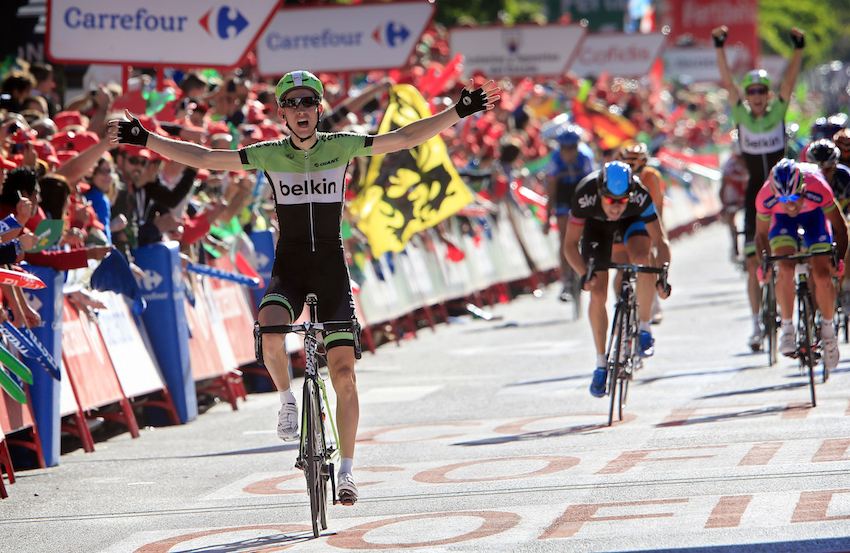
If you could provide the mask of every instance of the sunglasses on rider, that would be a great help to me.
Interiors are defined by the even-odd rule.
[[[795,202],[799,200],[801,195],[796,193],[795,194],[783,195],[778,196],[777,199],[780,203],[788,203]]]
[[[308,96],[306,97],[301,97],[285,99],[280,101],[280,106],[284,108],[297,108],[302,106],[305,107],[317,107],[321,102],[320,98],[313,96]]]
[[[626,205],[630,201],[630,197],[614,198],[606,196],[602,196],[603,202],[608,205]]]
[[[748,95],[765,95],[769,92],[767,87],[749,87],[746,91],[747,96]]]

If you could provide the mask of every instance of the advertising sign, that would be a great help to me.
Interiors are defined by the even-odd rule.
[[[714,47],[682,47],[678,48],[666,48],[663,55],[665,76],[675,79],[686,79],[692,82],[717,82],[721,79],[716,59],[716,53]],[[749,58],[749,54],[743,46],[726,47],[727,62],[733,74],[739,74],[745,70],[744,62]]]
[[[759,0],[678,0],[674,2],[668,2],[671,32],[669,36],[670,44],[676,44],[680,38],[688,37],[698,44],[712,45],[711,32],[716,27],[726,25],[729,30],[726,47],[738,45],[743,46],[748,54],[746,59],[742,61],[747,69],[751,68],[759,56],[759,47],[757,25]]]
[[[450,42],[452,55],[459,53],[463,55],[465,76],[479,71],[490,77],[561,76],[573,58],[586,32],[583,27],[576,25],[572,26],[556,25],[543,26],[531,25],[519,25],[510,27],[494,27],[458,28],[451,29]]]
[[[587,36],[582,44],[574,63],[568,70],[581,77],[590,76],[595,76],[605,73],[613,77],[641,77],[649,74],[652,65],[662,50],[666,37],[660,33],[650,34],[601,33]]]
[[[259,41],[257,47],[258,64],[260,72],[265,75],[276,76],[292,70],[306,68],[313,72],[330,71],[345,71],[398,68],[405,65],[433,14],[434,6],[427,2],[395,2],[387,5],[380,4],[343,7],[293,8],[279,11]]]
[[[81,64],[97,63],[134,65],[147,67],[168,66],[232,67],[242,59],[270,20],[281,0],[253,0],[249,2],[236,2],[232,0],[122,0],[48,0],[47,27],[47,55],[53,62]]]

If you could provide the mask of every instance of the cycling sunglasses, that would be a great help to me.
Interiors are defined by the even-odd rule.
[[[312,96],[292,98],[280,101],[280,106],[284,108],[297,108],[302,106],[305,107],[316,107],[320,105],[321,101],[318,97]]]
[[[603,202],[608,205],[626,205],[630,201],[630,197],[628,196],[620,198],[614,198],[606,196],[602,196]]]
[[[781,203],[789,203],[798,201],[800,199],[801,195],[797,193],[786,195],[781,195],[777,197],[778,201]]]
[[[757,87],[750,87],[746,90],[746,94],[749,95],[765,95],[769,92],[767,87],[761,87],[755,86]]]

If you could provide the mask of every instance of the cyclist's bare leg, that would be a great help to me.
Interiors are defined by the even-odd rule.
[[[590,299],[588,309],[588,317],[590,322],[596,348],[597,355],[604,355],[605,351],[608,326],[607,304],[608,276],[608,271],[600,271],[595,273],[595,277],[590,286]]]
[[[758,265],[754,254],[746,257],[747,279],[747,291],[751,309],[751,313],[754,318],[758,317],[760,311],[761,295],[761,290],[757,274]]]
[[[811,258],[809,261],[816,304],[823,318],[828,320],[832,320],[834,316],[836,299],[836,288],[832,285],[831,266],[831,262],[829,258],[821,256]]]
[[[262,334],[263,361],[278,391],[284,391],[290,388],[288,357],[284,348],[284,335],[277,333]],[[288,311],[283,306],[271,304],[263,307],[259,312],[258,319],[261,326],[290,324],[291,320]]]
[[[782,320],[786,321],[793,319],[795,288],[794,279],[796,262],[792,261],[779,261],[779,269],[776,276],[776,298]],[[795,247],[784,247],[776,248],[772,255],[791,255],[797,252]]]
[[[641,323],[647,323],[650,321],[653,301],[655,292],[655,282],[658,280],[656,275],[645,273],[639,273],[637,279],[638,318]],[[628,253],[629,262],[634,264],[649,265],[651,262],[651,239],[647,236],[637,235],[629,238],[626,244],[626,249]]]
[[[353,459],[355,447],[355,442],[359,420],[359,402],[356,381],[354,348],[349,346],[337,346],[328,350],[327,357],[330,376],[337,399],[336,420],[339,432],[341,458]]]

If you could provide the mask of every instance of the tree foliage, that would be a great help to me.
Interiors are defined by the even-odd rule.
[[[843,54],[846,60],[848,43],[842,36],[846,34],[843,30],[850,24],[850,8],[846,0],[762,0],[759,4],[759,34],[764,50],[789,57],[793,47],[788,34],[793,26],[806,32],[806,48],[804,54],[804,62],[807,66],[820,64],[842,56],[841,39],[844,43]]]

